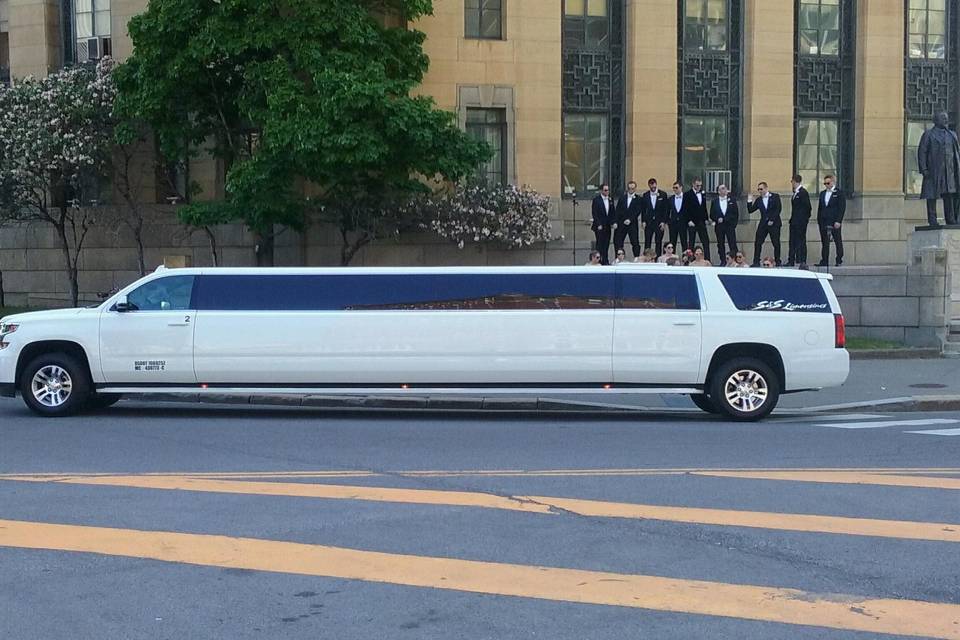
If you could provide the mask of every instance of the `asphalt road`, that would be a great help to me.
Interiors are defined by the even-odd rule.
[[[759,424],[734,424],[693,412],[609,418],[360,413],[334,414],[314,410],[123,403],[100,414],[61,420],[35,419],[15,400],[0,403],[0,638],[20,640],[62,638],[310,638],[351,639],[548,638],[553,639],[694,638],[833,639],[915,637],[960,638],[960,413],[782,417]]]

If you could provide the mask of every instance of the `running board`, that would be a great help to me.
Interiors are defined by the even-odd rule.
[[[449,395],[507,395],[522,396],[604,394],[619,395],[680,394],[702,394],[704,389],[695,387],[649,387],[599,388],[593,387],[553,388],[549,387],[539,388],[520,387],[516,388],[462,387],[419,387],[415,388],[383,387],[360,388],[356,387],[208,387],[184,386],[136,387],[97,385],[97,392],[108,394],[182,394],[211,396],[276,395],[328,395],[351,396],[383,395],[396,396]]]

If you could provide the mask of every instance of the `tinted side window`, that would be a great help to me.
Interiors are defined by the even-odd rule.
[[[622,273],[618,275],[619,296],[619,308],[632,309],[700,310],[699,292],[695,276],[691,274],[626,274]]]
[[[129,304],[133,305],[131,310],[138,311],[152,311],[185,310],[191,309],[191,299],[195,276],[170,276],[154,280],[143,285],[128,294],[127,298]]]
[[[816,279],[722,275],[718,277],[738,310],[747,311],[810,312],[831,313],[830,305],[820,281]]]
[[[547,310],[612,308],[614,296],[614,274],[441,274],[347,275],[213,275],[199,277],[196,299],[199,310],[331,310]]]

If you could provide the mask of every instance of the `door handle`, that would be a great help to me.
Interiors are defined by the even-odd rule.
[[[680,321],[676,322],[673,322],[674,326],[696,326],[696,322],[690,321]]]

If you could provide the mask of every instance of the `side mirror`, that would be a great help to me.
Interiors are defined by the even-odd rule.
[[[113,310],[119,313],[124,313],[135,310],[135,306],[130,304],[126,296],[121,296],[113,306]]]

